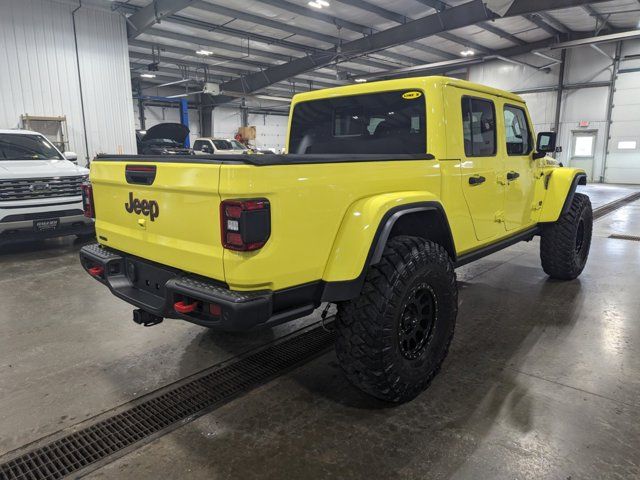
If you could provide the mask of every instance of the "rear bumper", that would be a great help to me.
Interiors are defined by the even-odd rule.
[[[181,319],[211,328],[228,331],[244,331],[267,326],[271,326],[310,314],[318,305],[313,302],[295,305],[288,298],[268,290],[247,292],[230,290],[225,284],[189,274],[144,260],[125,253],[105,248],[97,244],[83,246],[80,252],[81,263],[87,272],[110,289],[114,295],[139,308],[160,317]],[[179,313],[174,306],[179,302],[190,305],[196,303],[196,309],[189,313]],[[97,275],[88,271],[95,267],[101,267],[102,272]]]

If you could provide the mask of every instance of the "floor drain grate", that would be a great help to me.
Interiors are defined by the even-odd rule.
[[[59,479],[85,468],[185,419],[191,420],[209,411],[214,407],[289,370],[298,364],[322,353],[331,345],[335,338],[335,333],[322,327],[316,327],[294,337],[251,354],[233,363],[210,372],[92,425],[29,451],[0,465],[0,480],[22,480]]]
[[[609,235],[609,238],[616,239],[625,240],[636,241],[640,242],[640,236],[629,235],[619,234],[613,234]]]
[[[607,204],[595,209],[593,213],[594,219],[598,219],[622,207],[627,204],[635,201],[640,199],[640,192],[626,196],[620,199]]]

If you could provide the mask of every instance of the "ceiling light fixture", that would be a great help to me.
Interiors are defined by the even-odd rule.
[[[313,0],[308,2],[308,5],[315,8],[320,9],[324,7],[329,7],[330,5],[328,1],[324,0]]]
[[[473,49],[467,48],[467,49],[460,52],[460,54],[464,57],[473,56],[475,53]]]
[[[141,76],[139,77],[146,78],[156,78],[156,75],[151,73],[143,73],[139,75]]]
[[[205,56],[209,56],[213,54],[213,53],[214,52],[202,49],[201,49],[194,52],[198,55]]]

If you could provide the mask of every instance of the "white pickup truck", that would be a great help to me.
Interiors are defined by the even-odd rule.
[[[22,130],[0,130],[0,246],[18,240],[30,240],[67,235],[88,236],[94,233],[94,225],[93,220],[84,216],[84,211],[81,185],[88,180],[89,170],[73,163],[77,157],[71,152],[61,153],[48,139],[38,132]]]

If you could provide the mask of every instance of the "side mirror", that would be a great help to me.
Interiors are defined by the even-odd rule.
[[[208,154],[212,154],[213,152],[212,148],[210,145],[206,145],[206,144],[202,146],[201,151]]]
[[[74,152],[69,151],[65,151],[63,154],[63,155],[66,159],[67,160],[77,164],[77,154]]]
[[[536,150],[533,155],[533,158],[536,159],[544,157],[547,153],[551,153],[556,152],[556,132],[540,132],[537,137]]]

